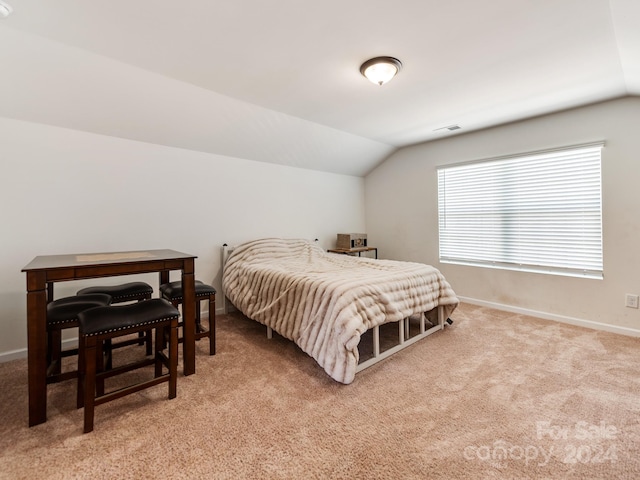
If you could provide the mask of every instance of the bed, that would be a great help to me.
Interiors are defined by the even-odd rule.
[[[353,381],[356,373],[424,337],[444,328],[445,322],[459,303],[454,291],[441,273],[432,266],[417,263],[356,257],[326,252],[314,242],[302,239],[265,238],[223,249],[223,293],[228,301],[247,317],[267,326],[268,332],[272,330],[295,343],[310,356],[336,381],[347,384]],[[397,321],[400,340],[397,346],[379,353],[379,326]],[[363,363],[359,361],[358,346],[363,335],[369,330],[373,331],[374,353],[372,358]],[[420,333],[411,337],[407,336],[409,318],[418,319]],[[433,324],[428,321],[425,312],[438,311],[437,320]]]

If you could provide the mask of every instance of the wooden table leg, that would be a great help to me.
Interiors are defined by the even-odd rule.
[[[184,375],[190,375],[195,373],[195,328],[196,324],[195,317],[195,287],[194,264],[194,259],[185,259],[183,266],[182,273],[183,301],[182,305],[183,327],[183,339],[184,337],[183,349]]]
[[[28,351],[28,381],[29,403],[29,427],[46,422],[47,397],[46,374],[46,341],[47,337],[46,326],[46,315],[47,293],[44,273],[39,272],[28,272],[27,277],[27,317]]]
[[[168,270],[164,270],[159,272],[159,282],[160,286],[164,284],[169,283],[170,279],[170,273]],[[161,293],[160,296],[161,298]]]

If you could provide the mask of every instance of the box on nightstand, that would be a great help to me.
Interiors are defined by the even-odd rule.
[[[337,241],[336,248],[341,249],[349,249],[363,247],[367,247],[367,234],[355,233],[348,234],[337,234]]]

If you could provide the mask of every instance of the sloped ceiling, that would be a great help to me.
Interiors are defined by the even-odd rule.
[[[326,0],[317,3],[304,0],[193,0],[182,2],[163,0],[5,0],[13,6],[13,14],[0,22],[0,116],[224,155],[362,177],[397,148],[626,95],[640,95],[640,2],[636,0],[461,0],[450,2],[427,0]],[[403,71],[390,83],[378,88],[359,74],[359,66],[370,57],[392,55],[403,61]],[[453,123],[462,127],[456,132],[441,129]]]

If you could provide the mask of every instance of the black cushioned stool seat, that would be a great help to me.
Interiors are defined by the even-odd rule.
[[[164,299],[152,299],[142,302],[118,306],[98,307],[83,311],[79,315],[79,339],[80,373],[78,377],[78,408],[84,407],[84,433],[93,431],[94,412],[95,406],[164,382],[169,382],[169,398],[175,398],[177,387],[178,337],[178,326],[179,310]],[[148,358],[104,371],[102,367],[102,353],[99,347],[102,343],[115,338],[150,329],[157,329],[153,359]],[[150,365],[156,365],[153,379],[131,385],[105,394],[104,379]],[[169,329],[168,354],[163,353],[164,329]],[[163,375],[163,365],[169,371]]]
[[[140,301],[151,299],[153,292],[153,287],[145,282],[131,282],[123,284],[110,286],[97,286],[87,287],[77,291],[77,296],[82,296],[100,293],[107,294],[112,297],[112,304],[116,304],[125,302]],[[151,330],[144,332],[140,332],[137,339],[132,339],[124,340],[109,346],[113,348],[117,348],[135,344],[146,345],[146,351],[147,355],[152,355],[152,341]],[[108,366],[110,366],[110,360],[108,360]]]
[[[196,327],[195,338],[198,340],[205,337],[209,337],[209,347],[210,355],[215,355],[215,296],[216,292],[215,288],[200,281],[196,280],[195,285],[196,313]],[[176,307],[183,302],[182,281],[175,281],[164,284],[160,286],[160,292],[162,297],[168,300]],[[209,328],[207,331],[202,325],[200,303],[202,301],[209,301]],[[183,327],[183,321],[178,324]],[[179,341],[183,341],[182,337]]]
[[[82,295],[100,293],[104,293],[110,295],[112,298],[112,303],[115,304],[130,301],[139,301],[149,299],[152,297],[153,289],[150,285],[144,282],[131,282],[113,286],[95,286],[83,288],[77,292],[77,295]]]
[[[77,370],[61,373],[61,358],[78,354],[78,349],[62,350],[61,330],[78,326],[78,313],[91,308],[110,305],[112,298],[106,294],[91,294],[80,297],[75,296],[62,298],[47,303],[47,334],[48,338],[47,349],[47,383],[53,383],[77,377]]]

